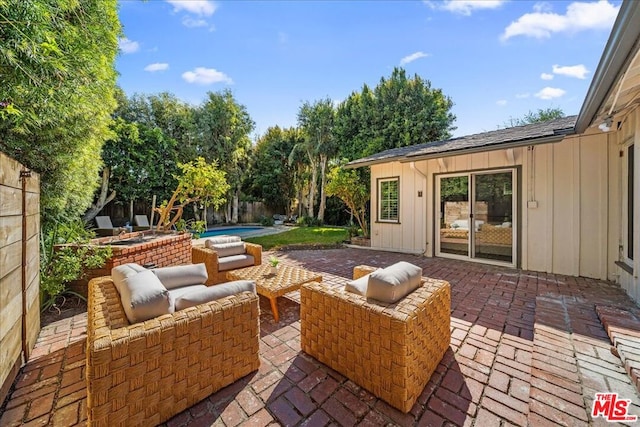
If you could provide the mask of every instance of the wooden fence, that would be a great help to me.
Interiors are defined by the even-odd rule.
[[[29,171],[18,162],[0,153],[0,403],[4,400],[14,380],[23,361],[27,360],[40,331],[39,282],[39,241],[40,219],[40,180],[38,175]]]
[[[238,223],[248,223],[259,222],[261,216],[271,217],[274,213],[261,202],[240,202],[239,207],[239,214]],[[130,209],[130,205],[117,204],[112,202],[105,206],[98,215],[105,215],[110,217],[114,226],[124,226],[127,221],[129,221]],[[210,208],[207,211],[207,221],[210,225],[222,223],[226,221],[226,215],[223,207],[215,212]],[[133,211],[133,215],[146,215],[149,219],[151,210],[151,203],[139,200],[134,202]],[[188,218],[192,214],[186,214]],[[155,217],[157,220],[157,213]]]

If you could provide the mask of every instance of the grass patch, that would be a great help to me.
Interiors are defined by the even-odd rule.
[[[264,250],[276,249],[288,246],[330,246],[339,244],[348,239],[348,232],[346,228],[336,227],[297,227],[285,232],[277,234],[257,237],[246,238],[245,241],[262,245]]]

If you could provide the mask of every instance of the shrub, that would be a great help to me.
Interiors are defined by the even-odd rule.
[[[275,223],[273,217],[261,216],[259,222],[262,226],[273,226]]]
[[[323,222],[317,218],[312,217],[308,216],[304,216],[299,218],[298,217],[297,223],[298,225],[306,227],[319,227],[323,225]]]
[[[193,219],[185,220],[184,218],[180,218],[175,225],[177,230],[181,232],[190,232],[193,239],[198,239],[202,233],[204,233],[206,226],[206,221],[202,220],[197,221]]]
[[[60,298],[70,294],[85,299],[82,296],[66,288],[70,282],[83,278],[87,269],[100,268],[112,254],[111,247],[99,247],[86,245],[94,234],[85,228],[85,223],[79,220],[66,223],[55,223],[51,229],[41,232],[40,273],[41,308],[43,312],[50,308],[57,308]]]

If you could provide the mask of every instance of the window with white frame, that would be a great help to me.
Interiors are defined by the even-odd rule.
[[[384,178],[378,179],[378,221],[383,222],[399,222],[399,177],[394,177],[392,178]]]
[[[635,172],[634,145],[631,144],[625,147],[624,155],[622,157],[623,162],[622,166],[623,176],[622,181],[623,185],[622,200],[623,204],[622,219],[622,261],[626,262],[629,266],[632,266],[634,257],[634,242],[633,238],[634,232],[634,176]]]

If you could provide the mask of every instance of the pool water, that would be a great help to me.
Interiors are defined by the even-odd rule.
[[[246,227],[228,227],[211,230],[205,232],[200,235],[201,238],[224,235],[232,235],[241,236],[248,233],[258,231],[263,229],[263,227],[253,227],[250,226]]]

